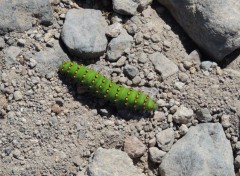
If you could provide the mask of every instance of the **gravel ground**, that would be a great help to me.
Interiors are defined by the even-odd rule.
[[[203,53],[184,32],[165,8],[158,3],[154,3],[141,13],[138,13],[134,16],[123,16],[117,17],[108,1],[99,2],[91,1],[83,1],[79,3],[75,3],[69,0],[52,0],[51,6],[53,13],[52,25],[39,24],[38,22],[33,22],[32,27],[23,32],[11,31],[0,37],[0,175],[85,175],[95,151],[102,151],[98,148],[123,150],[132,160],[136,168],[147,176],[160,175],[159,166],[164,155],[170,150],[172,146],[187,133],[188,129],[201,123],[221,123],[227,138],[230,142],[235,160],[235,174],[240,167],[239,146],[240,88],[240,57],[238,57],[228,65],[220,66]],[[108,25],[112,24],[114,20],[119,20],[120,26],[125,29],[126,35],[131,36],[126,40],[132,44],[122,52],[119,47],[107,49],[102,56],[96,59],[86,59],[71,55],[62,38],[61,34],[67,11],[73,8],[77,9],[82,8],[100,9]],[[98,98],[80,87],[72,84],[70,80],[59,75],[57,71],[59,63],[70,58],[80,63],[91,66],[116,82],[148,92],[157,102],[159,106],[157,112],[145,113],[132,111]],[[117,26],[116,33],[110,34],[117,40],[119,35]],[[109,53],[114,53],[114,60],[109,60]],[[108,37],[108,44],[112,37]],[[169,142],[161,143],[167,139]],[[160,58],[164,62],[158,62]],[[153,157],[158,154],[159,158]],[[91,163],[90,168],[95,165]],[[130,173],[135,173],[134,169]]]

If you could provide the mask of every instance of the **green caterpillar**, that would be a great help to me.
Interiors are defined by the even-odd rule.
[[[155,101],[151,99],[148,95],[145,95],[142,91],[138,91],[131,88],[128,88],[122,85],[117,84],[108,79],[104,76],[95,71],[94,70],[79,64],[70,61],[66,61],[60,65],[59,70],[62,73],[70,77],[75,81],[80,83],[88,87],[94,92],[97,94],[102,96],[108,100],[112,102],[114,102],[125,105],[127,107],[137,109],[141,109],[145,110],[150,111],[157,109],[157,105]]]

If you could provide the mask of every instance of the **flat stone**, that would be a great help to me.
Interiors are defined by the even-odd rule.
[[[92,161],[89,165],[87,171],[87,175],[90,176],[140,176],[144,176],[146,175],[142,173],[134,166],[132,161],[126,153],[116,149],[108,149],[98,148],[94,154]]]
[[[182,82],[175,82],[174,87],[178,90],[182,90],[183,89],[185,84]]]
[[[164,112],[159,111],[155,111],[154,114],[154,115],[153,119],[158,122],[162,122],[162,121],[166,120],[166,116]]]
[[[230,115],[229,115],[223,114],[225,115],[222,115],[221,119],[221,123],[224,128],[227,128],[231,126],[230,119]]]
[[[0,109],[5,109],[7,107],[8,103],[8,102],[5,96],[1,93],[0,94]]]
[[[137,137],[133,136],[128,136],[124,141],[124,151],[128,154],[130,158],[138,158],[142,156],[146,151],[146,147]]]
[[[168,128],[168,129],[161,131],[160,132],[156,134],[156,138],[158,146],[161,150],[165,151],[169,151],[173,144],[174,140],[174,130],[172,128]]]
[[[15,100],[17,101],[22,100],[23,96],[21,92],[19,91],[15,91],[13,95]]]
[[[197,115],[197,119],[201,122],[210,122],[212,119],[212,117],[209,110],[207,108],[203,108],[199,110],[198,110],[196,114]]]
[[[199,50],[193,50],[188,56],[188,60],[193,62],[195,65],[199,67],[201,63],[201,52],[200,54]]]
[[[173,117],[173,121],[176,123],[182,124],[186,124],[190,122],[191,122],[191,121],[193,117],[193,110],[185,107],[186,106],[181,105],[174,114]]]
[[[50,3],[49,0],[14,0],[9,1],[7,0],[4,0],[0,1],[0,31],[0,35],[3,35],[9,32],[13,31],[22,32],[32,28],[32,23],[37,20],[42,24],[47,26],[52,24],[53,16]]]
[[[213,68],[214,66],[218,66],[217,65],[215,62],[207,61],[203,61],[200,66],[201,69],[205,71],[210,71],[212,67]]]
[[[156,71],[161,74],[162,79],[164,80],[169,77],[177,73],[178,72],[178,68],[176,64],[161,53],[157,52],[152,54],[149,57],[149,58],[153,64],[155,68]]]
[[[152,162],[153,161],[155,163],[161,163],[162,162],[162,158],[165,156],[166,152],[163,151],[158,149],[157,147],[150,147],[149,150],[149,156]]]
[[[153,2],[151,1],[153,0],[113,0],[113,10],[117,13],[124,15],[135,15],[138,11],[138,10],[142,11],[144,9]]]
[[[231,53],[240,47],[240,32],[240,2],[237,0],[226,1],[210,0],[195,0],[197,1],[189,0],[184,0],[180,1],[172,0],[159,0],[157,1],[168,8],[176,20],[183,28],[190,37],[203,49],[218,62],[223,61],[224,57]]]
[[[66,46],[72,55],[84,58],[95,58],[101,56],[105,52],[108,41],[105,35],[107,27],[107,24],[100,10],[86,9],[72,9],[67,12],[61,35],[61,37]]]
[[[161,176],[176,176],[180,175],[191,176],[215,175],[220,176],[234,176],[233,155],[231,145],[229,140],[227,140],[224,132],[222,126],[218,123],[206,123],[191,127],[186,135],[175,143],[172,147],[170,151],[165,155],[159,168]]]
[[[67,58],[67,55],[63,50],[60,45],[58,41],[55,41],[53,47],[54,48],[49,48],[49,47],[44,49],[32,56],[33,58],[37,63],[36,65],[34,64],[36,66],[36,70],[43,76],[45,77],[49,72],[57,72],[58,69],[60,64]]]
[[[135,15],[137,12],[138,5],[139,5],[137,1],[129,0],[113,0],[113,10],[117,13],[125,15]]]
[[[5,54],[5,58],[4,58],[7,65],[9,65],[13,64],[17,62],[17,56],[20,54],[21,50],[19,47],[11,46],[10,47],[6,49]]]
[[[123,70],[124,71],[124,75],[125,74],[131,78],[133,78],[139,73],[138,69],[134,66],[128,64],[128,65],[125,66]]]
[[[180,72],[178,76],[178,77],[180,81],[185,83],[186,82],[189,80],[189,77],[186,73]]]
[[[0,37],[0,50],[4,48],[5,47],[5,43],[4,38]]]
[[[107,49],[107,59],[110,61],[117,61],[124,53],[124,51],[131,48],[133,41],[133,37],[129,35],[126,31],[126,30],[123,29],[118,37],[112,39],[109,43]]]
[[[123,28],[122,24],[117,22],[109,26],[108,27],[106,32],[106,36],[107,35],[114,38],[118,36],[121,32]]]
[[[235,159],[234,163],[236,168],[239,169],[240,169],[240,155],[238,155]]]

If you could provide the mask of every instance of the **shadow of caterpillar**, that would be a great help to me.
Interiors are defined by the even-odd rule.
[[[142,110],[152,111],[157,109],[157,105],[155,101],[141,91],[138,91],[131,88],[128,88],[122,85],[117,84],[108,79],[94,70],[79,64],[70,61],[66,61],[60,65],[59,70],[62,73],[73,79],[75,81],[82,84],[83,85],[89,87],[92,91],[110,101],[111,102],[122,104],[129,108],[132,108]]]

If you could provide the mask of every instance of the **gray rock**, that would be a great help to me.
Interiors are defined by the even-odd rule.
[[[177,176],[181,175],[188,176],[201,176],[205,175],[228,176],[234,176],[233,157],[232,149],[229,141],[226,139],[224,131],[219,123],[206,123],[193,127],[191,127],[186,135],[175,143],[172,147],[170,151],[166,154],[159,168],[161,176]]]
[[[187,125],[183,124],[179,127],[179,133],[180,135],[184,135],[188,132],[188,128]]]
[[[158,149],[157,147],[150,147],[149,150],[149,156],[151,160],[152,161],[156,163],[161,163],[162,162],[162,158],[165,156],[166,152],[163,151]]]
[[[134,66],[128,64],[128,65],[125,66],[123,70],[124,71],[124,75],[125,74],[131,78],[133,78],[139,73],[138,69]]]
[[[108,43],[107,54],[107,59],[110,61],[117,61],[124,53],[124,51],[131,48],[133,40],[132,36],[129,35],[126,31],[127,30],[122,30],[120,35],[117,37],[111,40],[109,44]]]
[[[210,122],[212,119],[212,117],[209,110],[207,108],[203,108],[203,109],[198,110],[196,114],[197,115],[197,119],[201,122]]]
[[[47,48],[37,53],[33,56],[32,56],[34,59],[38,64],[36,65],[36,69],[41,75],[45,76],[50,72],[57,72],[59,66],[65,59],[66,61],[67,56],[62,49],[58,42],[56,41],[54,44],[53,48]]]
[[[18,46],[23,47],[25,45],[26,41],[26,40],[21,38],[22,39],[18,39],[17,43],[18,41],[17,45],[18,43]]]
[[[0,50],[4,48],[5,46],[5,42],[3,38],[1,36],[0,39]]]
[[[178,72],[178,68],[176,64],[161,53],[157,52],[152,54],[149,57],[149,58],[153,64],[155,68],[156,71],[159,72],[164,80],[170,76]]]
[[[99,114],[101,114],[103,116],[109,116],[110,114],[108,110],[107,109],[103,109],[103,108],[99,110]]]
[[[230,115],[229,115],[223,114],[225,115],[222,115],[221,119],[221,123],[224,128],[227,128],[231,126],[230,119]]]
[[[238,155],[235,159],[234,163],[236,168],[236,169],[240,169],[240,155]]]
[[[114,38],[118,36],[121,32],[123,28],[121,23],[115,22],[117,23],[111,24],[113,25],[108,26],[106,33],[106,35],[111,36],[109,37],[114,37]]]
[[[187,82],[189,79],[189,77],[186,73],[180,72],[178,76],[179,80],[182,82]]]
[[[79,156],[74,156],[72,159],[73,164],[76,166],[81,166],[82,162],[83,162],[81,157]]]
[[[139,5],[139,3],[137,1],[133,0],[115,0],[111,1],[113,2],[113,10],[117,13],[125,15],[135,15],[137,13],[137,9]]]
[[[15,151],[14,149],[12,153],[14,158],[18,159],[20,157],[21,153],[22,152],[18,149],[15,149]]]
[[[149,147],[155,147],[157,143],[156,141],[156,137],[153,137],[153,138],[149,140]]]
[[[175,82],[174,87],[178,90],[179,90],[183,89],[185,84],[182,82]]]
[[[87,171],[87,175],[90,176],[124,176],[144,176],[144,174],[142,173],[134,166],[132,161],[126,153],[116,149],[108,149],[98,148],[94,155],[92,162],[89,165]]]
[[[73,55],[85,58],[95,58],[101,56],[105,52],[107,44],[107,39],[105,35],[107,26],[107,24],[101,12],[102,11],[90,9],[70,9],[66,15],[66,18],[62,30],[61,37],[63,41],[68,49]]]
[[[186,70],[188,70],[193,66],[193,62],[189,60],[185,60],[184,62],[183,60],[183,65]]]
[[[137,32],[139,33],[136,33],[134,37],[135,41],[135,42],[137,45],[142,43],[143,41],[143,36],[142,32]]]
[[[190,122],[191,122],[191,121],[193,117],[193,110],[185,107],[186,106],[181,105],[174,114],[173,117],[173,121],[180,124],[186,124]]]
[[[118,13],[124,15],[135,15],[139,9],[141,11],[144,9],[153,2],[151,1],[153,0],[113,0],[113,10]]]
[[[148,60],[147,54],[143,52],[143,54],[142,52],[138,58],[138,61],[141,63],[146,63]]]
[[[184,29],[193,40],[202,48],[206,51],[217,61],[221,61],[227,55],[234,51],[238,48],[240,48],[240,32],[240,18],[238,18],[240,15],[240,4],[238,0],[226,1],[222,1],[214,0],[210,1],[206,0],[198,0],[194,1],[190,0],[184,0],[180,1],[174,0],[157,0],[162,4],[167,7],[178,22]]]
[[[37,64],[36,60],[35,60],[31,58],[29,64],[30,68],[34,68]]]
[[[19,91],[15,91],[13,95],[15,100],[17,101],[22,100],[23,96],[21,92]]]
[[[167,119],[167,118],[164,112],[159,111],[155,111],[154,114],[153,119],[158,122],[161,122]]]
[[[200,68],[204,70],[205,71],[210,71],[211,69],[212,68],[218,65],[214,62],[208,61],[203,61],[200,66]]]
[[[52,23],[53,17],[51,7],[49,0],[14,0],[9,1],[7,0],[3,0],[1,1],[0,2],[0,35],[3,35],[9,32],[13,31],[22,32],[31,28],[32,28],[32,23],[37,20],[36,19],[40,21],[41,24],[47,25],[51,25]]]
[[[132,79],[132,83],[135,85],[137,85],[141,83],[142,78],[140,76],[136,76]]]
[[[5,53],[5,57],[4,59],[7,65],[9,65],[13,64],[17,62],[17,56],[20,54],[21,50],[19,47],[11,46],[10,47],[6,49]]]
[[[125,63],[127,59],[127,57],[124,56],[120,57],[121,58],[117,61],[116,65],[120,67],[121,66],[125,65]]]
[[[49,125],[53,126],[57,124],[58,120],[56,116],[52,116],[54,117],[50,117],[49,120]]]
[[[160,132],[156,134],[156,136],[158,147],[164,151],[169,151],[173,144],[174,140],[174,130],[172,128],[168,128],[168,129],[161,131]]]
[[[130,158],[135,159],[133,158],[138,158],[142,156],[143,156],[146,151],[146,147],[137,137],[133,136],[128,136],[124,141],[124,151],[128,154]]]
[[[201,62],[201,53],[197,50],[195,50],[191,52],[188,56],[189,61],[192,61],[198,68],[200,66]]]

